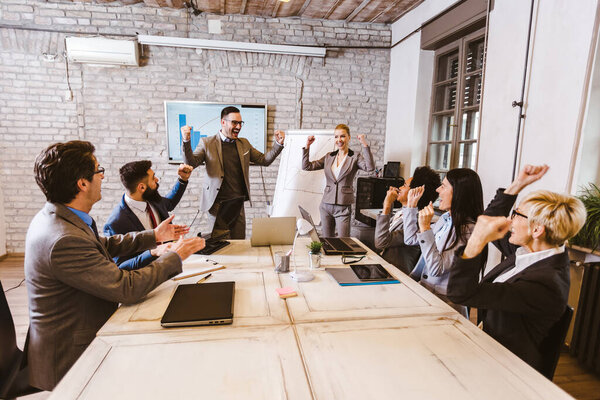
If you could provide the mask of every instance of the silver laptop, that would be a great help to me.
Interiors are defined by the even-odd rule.
[[[308,221],[313,227],[310,233],[312,241],[320,241],[323,245],[323,250],[326,255],[342,255],[365,254],[368,252],[362,246],[350,237],[335,238],[323,237],[318,236],[314,222],[309,212],[300,206],[298,206],[302,218]]]
[[[254,218],[252,222],[251,247],[252,246],[285,245],[292,244],[294,240],[296,225],[296,217],[272,217],[270,218]]]

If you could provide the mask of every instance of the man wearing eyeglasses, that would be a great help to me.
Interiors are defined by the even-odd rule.
[[[204,212],[208,211],[208,221],[212,227],[212,237],[222,237],[229,232],[230,239],[245,239],[246,224],[244,206],[237,217],[226,216],[232,223],[228,224],[222,215],[218,215],[219,209],[223,201],[239,198],[250,201],[249,166],[251,162],[256,165],[267,166],[273,162],[282,150],[285,136],[284,132],[279,130],[274,132],[275,139],[272,149],[265,155],[253,147],[247,139],[239,136],[244,123],[239,109],[230,105],[221,111],[221,128],[218,134],[202,138],[195,150],[191,149],[191,126],[185,126],[181,128],[183,154],[185,163],[195,168],[200,165],[205,164],[207,177],[203,186],[201,196],[200,209]]]

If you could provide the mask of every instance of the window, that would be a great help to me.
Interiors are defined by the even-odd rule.
[[[475,169],[477,156],[482,84],[482,78],[485,40],[483,30],[479,30],[437,50],[435,56],[435,66],[433,83],[431,113],[427,152],[427,163],[431,168],[443,174],[450,169],[463,167]]]

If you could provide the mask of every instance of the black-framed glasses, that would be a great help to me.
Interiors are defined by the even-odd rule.
[[[342,263],[345,264],[350,264],[358,262],[364,259],[365,257],[365,255],[360,256],[354,255],[342,255]]]
[[[517,215],[526,219],[529,217],[519,212],[515,209],[513,209],[511,215],[511,219],[514,219]]]
[[[227,121],[232,122],[230,123],[234,126],[238,126],[242,127],[243,126],[245,122],[244,121],[240,121],[225,119]]]
[[[99,166],[95,172],[94,170],[94,174],[100,174],[100,173],[104,174],[105,170],[105,168]]]

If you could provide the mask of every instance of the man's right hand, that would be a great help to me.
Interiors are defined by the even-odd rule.
[[[394,203],[397,199],[399,191],[398,188],[397,188],[390,186],[386,194],[386,196],[383,202],[383,210],[381,214],[386,215],[390,214]]]
[[[181,127],[181,132],[182,140],[186,141],[190,141],[191,139],[191,127],[186,125]]]
[[[186,259],[191,255],[204,248],[205,246],[205,239],[199,237],[185,238],[181,237],[178,241],[171,244],[171,250],[179,255],[182,261]]]
[[[315,141],[315,137],[311,135],[307,139],[306,148],[308,149],[313,142]]]

